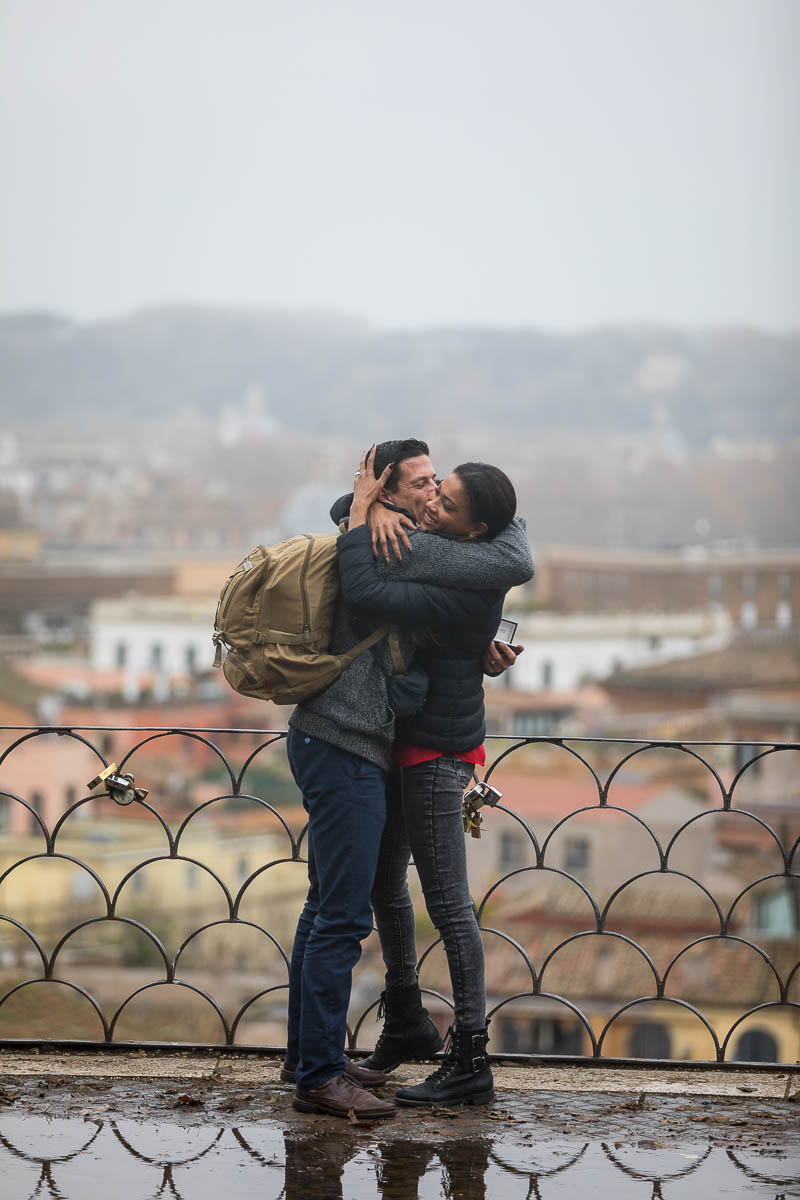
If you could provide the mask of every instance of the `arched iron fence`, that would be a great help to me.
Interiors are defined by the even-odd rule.
[[[536,737],[488,739],[492,757],[482,775],[504,795],[495,808],[483,810],[482,837],[469,840],[471,886],[486,948],[493,1053],[541,1060],[793,1064],[800,1058],[800,775],[797,743],[750,744]],[[285,766],[284,732],[252,729],[1,727],[0,776],[0,1044],[56,1042],[109,1047],[136,1044],[247,1049],[281,1045],[293,925],[304,893],[304,813]],[[355,1052],[372,1044],[382,976],[376,945],[369,947],[355,975],[349,1038]],[[419,908],[420,980],[435,1016],[446,1026],[452,1006],[442,946]]]
[[[66,1198],[86,1194],[87,1170],[95,1184],[116,1188],[122,1174],[134,1194],[189,1198],[218,1178],[230,1197],[258,1195],[287,1200],[324,1193],[331,1198],[366,1194],[384,1197],[415,1194],[423,1177],[438,1186],[436,1194],[453,1200],[465,1196],[541,1197],[553,1182],[581,1194],[589,1180],[596,1190],[624,1187],[625,1194],[646,1200],[691,1194],[714,1195],[735,1189],[737,1194],[782,1196],[796,1181],[797,1160],[783,1150],[770,1155],[761,1148],[732,1149],[696,1141],[688,1154],[683,1146],[652,1144],[656,1149],[572,1137],[550,1138],[547,1143],[515,1146],[480,1138],[441,1138],[434,1144],[402,1138],[366,1147],[355,1139],[320,1140],[315,1155],[310,1155],[308,1133],[279,1130],[269,1122],[227,1126],[211,1121],[189,1128],[135,1121],[90,1119],[86,1121],[20,1118],[7,1114],[0,1119],[0,1170],[16,1197],[48,1195]]]

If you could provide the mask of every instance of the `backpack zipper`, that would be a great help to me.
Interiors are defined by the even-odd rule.
[[[303,633],[307,636],[310,632],[310,609],[307,585],[307,576],[313,545],[313,540],[312,535],[306,535],[308,542],[304,559],[301,569],[300,580],[301,597],[303,613]]]
[[[224,618],[227,612],[233,597],[235,593],[246,574],[252,569],[253,565],[250,559],[246,559],[240,567],[233,575],[229,581],[227,587],[228,589],[222,609],[218,614],[218,618]],[[214,622],[218,625],[218,620]]]

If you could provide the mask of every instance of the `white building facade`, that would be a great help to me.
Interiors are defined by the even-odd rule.
[[[124,692],[131,696],[137,694],[142,677],[152,681],[156,690],[168,689],[170,681],[204,673],[213,667],[214,651],[212,637],[216,600],[193,597],[136,597],[97,601],[92,605],[89,618],[90,662],[95,670],[122,670],[124,677]]]
[[[732,638],[733,624],[724,612],[712,613],[646,614],[566,614],[540,613],[520,615],[515,643],[525,645],[525,651],[513,668],[492,684],[522,691],[552,690],[570,691],[588,683],[600,681],[618,670],[651,665],[723,648]]]

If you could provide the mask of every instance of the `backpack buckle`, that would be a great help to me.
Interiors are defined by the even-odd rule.
[[[224,655],[227,650],[227,643],[225,643],[223,634],[219,631],[215,630],[212,635],[212,642],[215,648],[215,653],[213,666],[217,668],[221,667]]]

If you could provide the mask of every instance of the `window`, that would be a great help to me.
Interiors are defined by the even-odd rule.
[[[550,688],[554,686],[554,674],[553,663],[549,660],[544,660],[541,665],[541,679],[542,687],[546,688]]]
[[[126,665],[127,657],[127,645],[123,642],[117,642],[115,649],[115,663],[116,667],[121,668]]]
[[[580,1055],[583,1051],[583,1035],[579,1025],[553,1019],[527,1020],[509,1017],[502,1017],[499,1022],[499,1048],[502,1053],[534,1053],[568,1055]]]
[[[41,833],[41,827],[33,813],[41,816],[43,805],[43,797],[40,791],[33,791],[30,797],[30,801],[33,811],[30,815],[30,833]]]
[[[512,832],[504,832],[500,835],[499,854],[499,865],[501,869],[512,869],[523,864],[523,844],[522,837]]]
[[[774,1063],[778,1061],[778,1049],[776,1040],[769,1032],[755,1029],[744,1033],[737,1043],[734,1055],[734,1061],[745,1062],[767,1062]]]
[[[590,859],[590,844],[588,839],[584,837],[570,837],[566,842],[564,864],[565,869],[569,872],[584,871],[588,868]]]
[[[196,865],[192,863],[186,865],[184,878],[188,890],[194,890],[197,888],[198,880],[198,873]]]
[[[709,599],[717,602],[721,600],[722,594],[722,576],[715,574],[708,577],[708,589]]]
[[[742,581],[744,595],[748,597],[753,597],[756,593],[756,577],[753,575],[745,575]]]
[[[76,869],[73,873],[70,882],[70,893],[71,897],[77,900],[88,900],[95,896],[97,892],[97,886],[92,877],[82,870]]]
[[[185,661],[186,669],[189,674],[195,674],[197,671],[197,651],[195,645],[188,645],[185,650]]]
[[[75,786],[70,784],[65,787],[65,807],[68,808],[72,806],[76,801],[77,797],[77,792]]]
[[[513,731],[516,736],[523,736],[546,735],[552,730],[553,720],[551,714],[544,712],[519,712],[514,714],[513,723]]]
[[[796,880],[786,879],[782,888],[766,895],[759,896],[756,900],[754,912],[755,929],[760,933],[764,933],[774,938],[794,938],[798,930],[798,914],[800,910],[800,887]]]
[[[756,605],[753,601],[747,601],[741,606],[740,618],[740,622],[743,628],[748,629],[754,629],[758,623],[758,613]]]
[[[161,668],[163,661],[163,648],[160,643],[155,643],[151,646],[150,661],[152,667],[157,670]]]
[[[634,1026],[629,1039],[628,1052],[630,1057],[637,1058],[666,1059],[670,1058],[670,1040],[668,1031],[662,1024],[653,1022],[644,1022]]]
[[[738,743],[735,745],[736,763],[736,768],[737,772],[754,759],[760,751],[757,751],[753,745],[746,743]],[[748,773],[751,778],[756,777],[760,772],[762,764],[760,758],[750,769]]]

